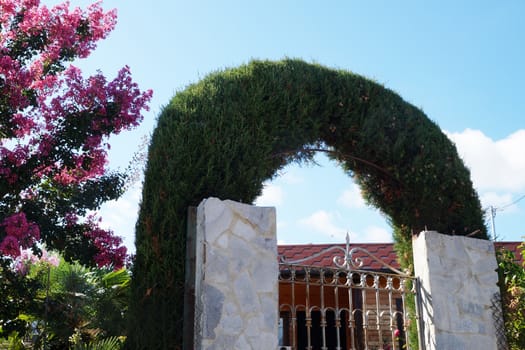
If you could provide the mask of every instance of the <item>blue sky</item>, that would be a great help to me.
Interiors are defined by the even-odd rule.
[[[437,1],[432,3],[420,1],[337,1],[325,2],[301,0],[229,1],[159,1],[147,3],[117,0],[105,0],[104,8],[118,8],[119,18],[117,28],[88,59],[76,63],[87,74],[99,69],[111,78],[125,63],[131,67],[134,78],[143,89],[151,88],[155,91],[150,111],[139,129],[111,139],[110,168],[125,167],[140,143],[141,136],[152,133],[158,113],[174,94],[213,71],[246,63],[252,58],[263,59],[299,58],[331,67],[349,70],[374,80],[397,92],[406,100],[419,107],[449,135],[469,168],[484,207],[497,207],[495,222],[498,238],[506,240],[520,240],[525,233],[525,199],[518,201],[525,193],[525,98],[524,93],[525,63],[525,1]],[[391,241],[390,226],[377,210],[365,207],[352,181],[334,164],[319,156],[320,166],[289,167],[273,182],[268,184],[257,204],[277,206],[278,238],[282,243],[342,242],[348,230],[353,241]],[[140,194],[140,184],[136,184],[119,202],[106,203],[101,211],[106,225],[125,238],[126,245],[132,250],[134,225]],[[91,1],[77,0],[72,5],[87,6]]]

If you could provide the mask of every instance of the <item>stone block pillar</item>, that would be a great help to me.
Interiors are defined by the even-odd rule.
[[[449,236],[430,231],[421,233],[413,242],[415,275],[420,279],[421,287],[420,293],[421,299],[422,329],[421,333],[426,350],[458,349],[497,350],[498,346],[495,317],[500,306],[497,302],[499,294],[496,257],[493,242],[460,236]]]
[[[278,324],[278,270],[275,208],[256,207],[227,200],[223,201],[215,198],[208,198],[197,207],[195,241],[195,296],[194,349],[256,349],[265,350],[277,348]]]

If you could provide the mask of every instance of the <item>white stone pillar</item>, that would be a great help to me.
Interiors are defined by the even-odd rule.
[[[215,198],[203,200],[197,209],[195,280],[195,349],[258,349],[263,350],[276,349],[278,342],[278,271],[275,208],[256,207],[227,200],[223,201]]]
[[[493,242],[461,236],[444,235],[433,231],[427,231],[420,234],[413,242],[415,276],[420,279],[421,287],[420,294],[421,298],[422,334],[426,350],[463,349],[496,350],[498,346],[494,316],[495,301],[494,297],[499,295],[497,267]]]

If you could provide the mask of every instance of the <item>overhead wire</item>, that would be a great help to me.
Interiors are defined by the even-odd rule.
[[[495,210],[502,211],[507,208],[515,204],[516,204],[522,200],[525,199],[525,194],[524,194],[517,199],[510,203],[500,207],[495,208]]]
[[[483,210],[484,211],[489,211],[489,213],[491,221],[491,226],[493,238],[495,240],[499,239],[498,238],[496,234],[495,220],[496,212],[499,211],[503,211],[507,208],[518,203],[522,200],[525,199],[525,194],[522,195],[512,202],[505,205],[499,207],[495,207],[491,205]]]

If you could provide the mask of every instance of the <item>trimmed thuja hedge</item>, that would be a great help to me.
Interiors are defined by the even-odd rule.
[[[469,172],[459,157],[455,147],[435,123],[428,119],[422,111],[408,103],[395,93],[372,81],[347,71],[335,70],[297,60],[253,61],[246,65],[214,73],[176,94],[160,115],[151,142],[145,176],[142,201],[136,229],[136,256],[132,281],[133,298],[130,307],[130,324],[127,346],[134,349],[180,348],[182,342],[185,247],[188,206],[197,206],[202,199],[212,196],[251,204],[261,192],[263,182],[274,177],[281,168],[294,161],[309,161],[317,151],[324,150],[358,183],[367,202],[380,210],[390,219],[403,266],[411,264],[411,236],[427,228],[444,233],[487,238],[480,202],[471,182]]]

